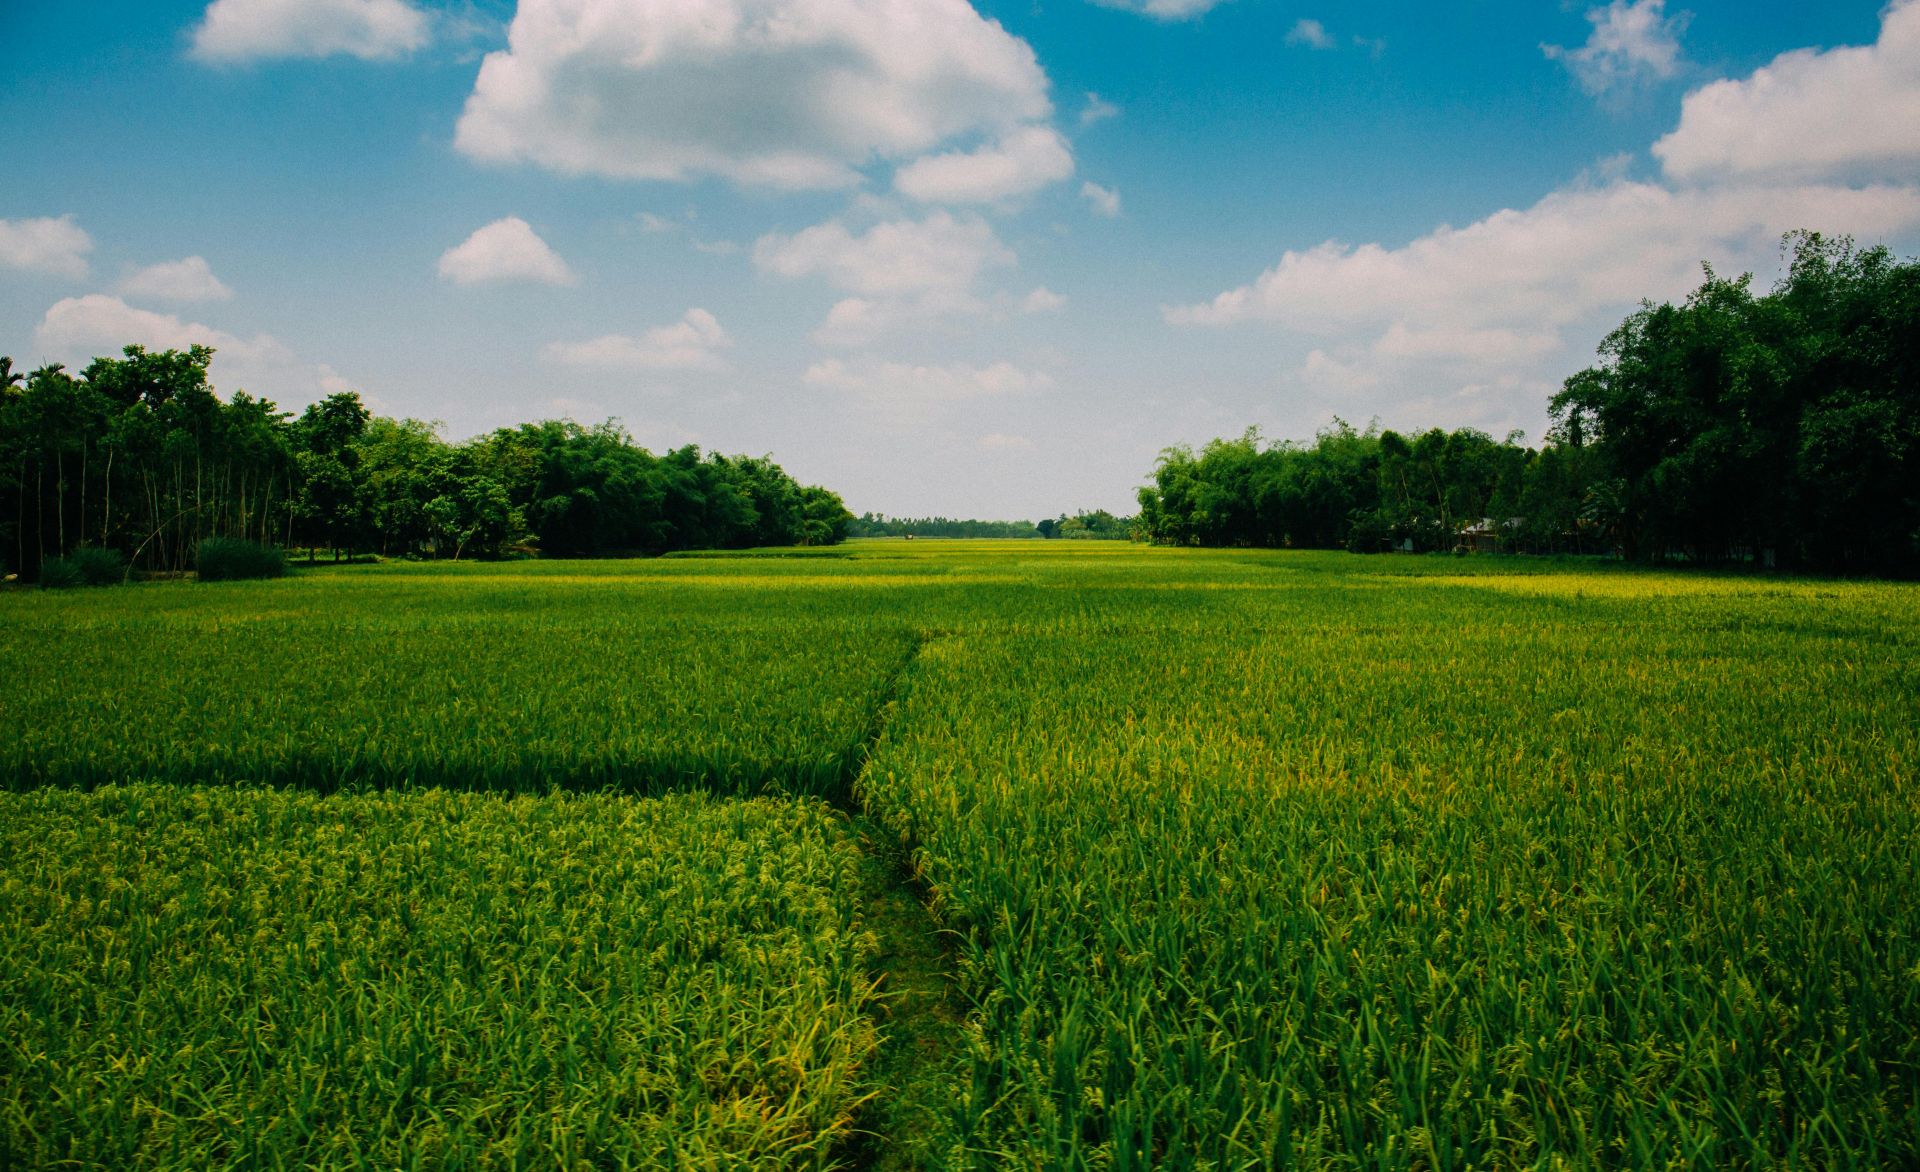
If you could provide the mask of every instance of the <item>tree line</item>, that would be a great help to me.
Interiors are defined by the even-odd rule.
[[[1570,377],[1548,404],[1552,429],[1539,449],[1467,428],[1410,435],[1336,422],[1310,443],[1264,442],[1257,433],[1164,451],[1141,498],[1140,529],[1151,540],[1180,544],[1344,548],[1359,551],[1489,548],[1531,552],[1616,553],[1635,560],[1768,565],[1838,573],[1920,574],[1920,262],[1899,260],[1886,249],[1801,231],[1785,238],[1789,269],[1769,293],[1755,294],[1750,276],[1723,280],[1708,267],[1704,283],[1679,305],[1645,303],[1601,342],[1599,363]]]
[[[1038,539],[1041,535],[1033,523],[1025,520],[1009,521],[958,519],[941,516],[916,518],[906,517],[890,517],[882,513],[866,512],[850,521],[847,536],[861,538],[903,537],[911,536],[956,539],[990,538]]]
[[[202,540],[233,538],[342,557],[360,553],[433,558],[496,557],[515,552],[582,557],[689,549],[839,542],[851,518],[837,494],[800,484],[769,459],[703,453],[693,445],[656,455],[639,446],[617,425],[546,421],[505,428],[462,442],[449,442],[429,423],[376,416],[350,391],[330,395],[295,415],[240,390],[223,400],[208,381],[210,347],[153,352],[132,345],[119,358],[97,358],[76,376],[57,363],[23,374],[0,356],[0,561],[30,580],[47,561],[86,548],[116,551],[144,570],[189,568]]]
[[[1099,539],[1128,540],[1134,535],[1135,518],[1119,517],[1105,510],[1083,511],[1070,516],[1066,514],[1036,522],[957,519],[942,517],[905,518],[867,512],[852,520],[848,526],[848,536],[868,538],[892,537],[1046,539]]]

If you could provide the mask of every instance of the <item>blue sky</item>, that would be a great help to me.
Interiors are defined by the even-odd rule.
[[[1913,253],[1920,238],[1920,3],[1325,4],[1245,0],[520,0],[149,0],[84,4],[0,5],[0,40],[13,50],[0,102],[0,348],[25,366],[145,345],[216,344],[215,381],[297,407],[332,389],[356,388],[380,411],[440,421],[454,438],[535,417],[620,418],[642,444],[772,454],[801,478],[838,488],[855,510],[1030,517],[1090,506],[1127,511],[1159,448],[1260,426],[1271,437],[1307,438],[1332,419],[1544,432],[1546,398],[1639,299],[1682,296],[1705,262],[1772,280],[1781,231],[1810,226]]]

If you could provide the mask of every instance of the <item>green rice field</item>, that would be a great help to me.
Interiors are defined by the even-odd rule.
[[[0,1167],[819,1168],[1889,1168],[1920,1166],[1920,597],[1915,585],[1645,571],[1597,562],[1146,548],[1115,543],[868,541],[819,556],[325,567],[275,582],[0,592]]]

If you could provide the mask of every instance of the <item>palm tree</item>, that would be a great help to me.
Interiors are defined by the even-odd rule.
[[[16,493],[17,504],[16,539],[17,544],[15,570],[24,573],[24,477],[26,462],[26,447],[23,434],[8,438],[7,433],[13,421],[13,408],[20,393],[19,388],[24,382],[24,375],[15,368],[11,356],[0,355],[0,413],[0,442],[13,437],[19,444]]]

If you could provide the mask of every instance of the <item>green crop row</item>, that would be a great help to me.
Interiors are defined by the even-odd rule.
[[[131,779],[202,783],[259,782],[310,787],[431,785],[540,792],[556,787],[650,793],[693,787],[736,793],[777,789],[831,796],[844,791],[889,682],[911,651],[912,633],[866,618],[885,589],[854,584],[837,590],[750,573],[697,574],[664,572],[644,577],[596,572],[411,572],[405,567],[308,576],[270,585],[175,586],[81,596],[15,594],[0,625],[0,676],[9,682],[0,725],[0,788],[103,784]]]
[[[1908,587],[1575,572],[1505,573],[1455,563],[1245,554],[1130,563],[1029,560],[1023,612],[929,642],[861,784],[861,798],[910,843],[943,918],[962,933],[964,988],[976,1006],[941,1145],[950,1164],[983,1167],[1878,1167],[1920,1163],[1920,598]]]
[[[514,797],[433,791],[320,795],[284,790],[142,785],[0,796],[0,1167],[820,1168],[849,1138],[874,1040],[861,913],[865,863],[833,813],[815,802],[613,795]]]

